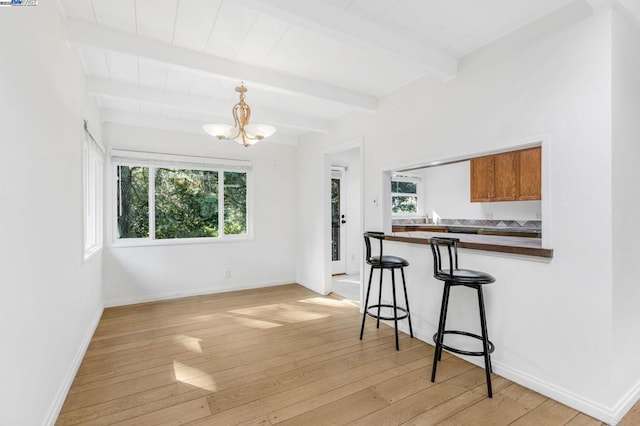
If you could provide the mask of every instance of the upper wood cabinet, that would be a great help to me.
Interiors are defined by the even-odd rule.
[[[505,153],[494,155],[494,196],[492,201],[512,201],[517,199],[517,176],[518,154],[517,152],[508,152]]]
[[[541,148],[539,147],[519,151],[519,169],[518,173],[519,189],[518,200],[541,200]]]
[[[541,200],[541,147],[527,149],[474,158],[470,160],[471,202],[483,202],[529,200]]]
[[[492,200],[494,196],[494,166],[495,164],[493,156],[486,156],[472,159],[470,163],[471,183],[471,202],[487,202]]]

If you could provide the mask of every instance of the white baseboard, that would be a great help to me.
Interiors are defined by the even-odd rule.
[[[640,380],[612,407],[607,406],[546,381],[538,378],[492,359],[493,372],[513,382],[528,388],[608,424],[616,425],[640,398]],[[413,327],[414,337],[433,346],[433,332],[427,332]],[[470,357],[452,353],[450,354],[456,356],[484,369],[484,363],[481,357]],[[409,335],[408,324],[403,320],[399,325],[399,330]],[[386,321],[389,326],[393,328],[393,323]]]
[[[619,420],[614,409],[551,383],[518,370],[512,368],[499,362],[492,361],[493,370],[497,374],[512,381],[537,392],[595,418],[608,424],[616,424]]]
[[[103,312],[103,307],[100,306],[91,321],[88,328],[65,375],[62,383],[43,423],[45,425],[54,425],[62,408],[67,395],[83,359],[89,345],[97,327]]]
[[[202,295],[222,293],[281,285],[296,283],[294,278],[289,280],[277,280],[248,283],[244,283],[240,285],[228,287],[211,287],[167,292],[140,296],[135,296],[119,298],[105,301],[105,307],[112,307],[151,302],[196,296]]]
[[[624,416],[640,399],[640,380],[638,380],[634,386],[620,399],[613,409],[615,421],[611,424],[617,424]]]

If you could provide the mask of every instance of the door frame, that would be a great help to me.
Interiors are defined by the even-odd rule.
[[[358,177],[359,196],[360,212],[360,227],[359,232],[363,233],[364,220],[364,137],[358,137],[327,149],[322,152],[323,163],[322,164],[322,190],[320,196],[322,200],[321,204],[323,211],[327,213],[322,215],[323,241],[323,256],[322,260],[323,264],[323,294],[328,294],[332,289],[331,223],[330,217],[331,207],[331,174],[332,156],[355,148],[359,149],[360,173]],[[364,265],[362,253],[362,246],[359,251],[360,276],[362,277]],[[362,300],[363,288],[361,279],[360,292],[360,299]]]

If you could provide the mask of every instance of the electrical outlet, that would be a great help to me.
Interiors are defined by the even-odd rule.
[[[231,277],[231,271],[229,269],[225,269],[224,272],[224,277],[228,279],[229,278]]]

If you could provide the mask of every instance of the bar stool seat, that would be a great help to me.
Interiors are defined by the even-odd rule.
[[[409,262],[405,259],[395,256],[383,255],[385,256],[375,256],[371,257],[367,263],[371,265],[376,268],[400,268],[404,267],[409,266]]]
[[[377,322],[376,326],[378,329],[380,320],[394,320],[396,350],[399,350],[398,321],[407,318],[412,339],[413,335],[404,272],[404,267],[409,266],[409,262],[405,259],[397,256],[387,255],[383,255],[383,247],[384,233],[380,232],[365,232],[364,237],[366,249],[366,255],[365,259],[366,263],[370,265],[370,272],[366,296],[364,306],[362,323],[360,335],[360,340],[363,339],[365,321],[367,316],[376,318]],[[383,272],[386,269],[390,270],[392,277],[392,286],[393,304],[383,304],[381,300],[382,292]],[[380,277],[378,299],[378,304],[369,305],[369,300],[373,273],[374,269],[380,269]],[[402,282],[404,291],[405,303],[405,307],[401,307],[397,305],[396,297],[395,274],[395,269],[400,269],[402,276]],[[371,243],[371,238],[379,240],[379,256],[372,256]],[[381,308],[391,309],[391,315],[382,315]]]
[[[459,285],[472,284],[487,284],[495,282],[495,278],[489,274],[484,272],[474,270],[462,269],[454,269],[453,271],[444,273],[437,274],[436,278],[445,281],[449,280],[454,281]]]
[[[435,381],[437,365],[441,358],[443,349],[456,353],[469,356],[480,356],[484,357],[485,368],[488,396],[492,398],[491,374],[492,370],[490,354],[494,352],[495,347],[488,337],[485,308],[482,287],[487,284],[495,283],[495,278],[490,274],[480,271],[458,268],[458,257],[457,250],[459,239],[453,238],[431,238],[430,243],[434,260],[434,278],[445,282],[439,321],[438,330],[433,337],[436,346],[432,368],[431,382]],[[477,292],[481,326],[481,335],[464,331],[446,329],[446,320],[450,293],[450,289],[454,286],[463,286],[475,289]],[[482,341],[483,347],[482,351],[470,351],[457,348],[444,344],[444,335],[460,335],[473,338]],[[449,268],[442,268],[442,255],[439,247],[447,247]]]

